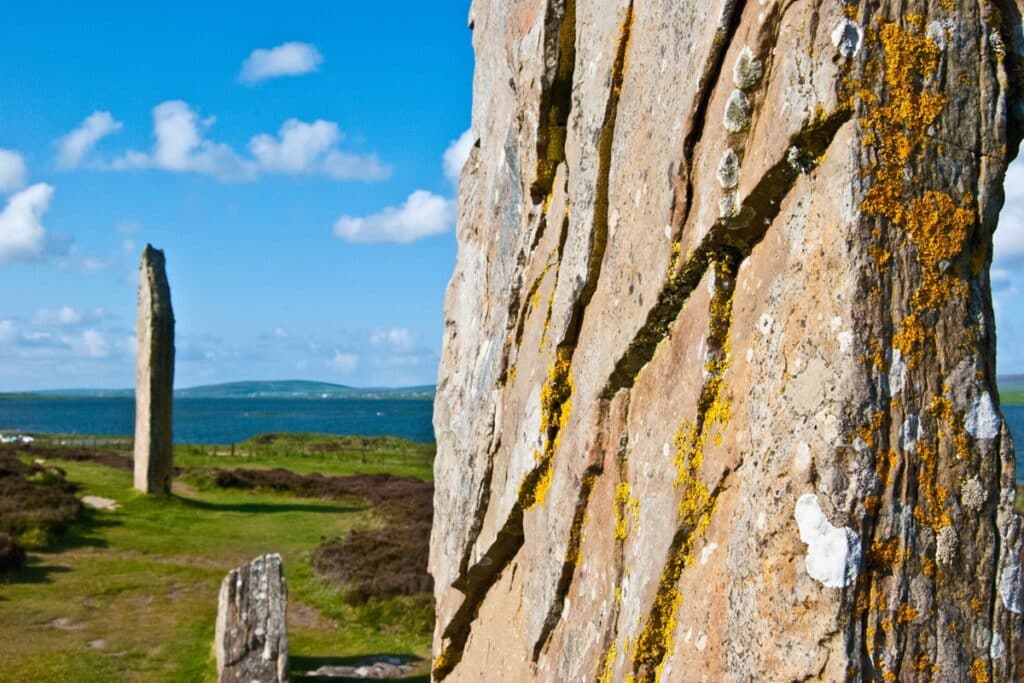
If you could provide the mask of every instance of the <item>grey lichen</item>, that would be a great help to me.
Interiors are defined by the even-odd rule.
[[[982,508],[987,500],[987,492],[979,479],[975,476],[974,478],[963,481],[961,485],[961,501],[964,507],[969,510],[977,512]]]
[[[728,132],[733,133],[738,133],[746,129],[750,124],[751,120],[752,106],[747,95],[740,90],[734,90],[729,97],[725,109],[723,119],[723,125]]]
[[[808,174],[816,167],[817,163],[815,159],[804,152],[798,146],[791,146],[787,151],[787,162],[793,170],[804,175]]]
[[[719,183],[723,189],[730,189],[734,188],[738,185],[740,176],[740,161],[738,156],[732,148],[728,148],[721,158],[717,171],[717,176]]]
[[[745,90],[752,88],[759,83],[763,75],[763,66],[761,62],[753,53],[748,46],[744,46],[734,65],[733,76],[736,87]]]
[[[719,204],[719,215],[723,218],[733,218],[739,215],[739,208],[737,198],[737,194],[735,191],[731,191],[724,194]]]
[[[952,564],[956,556],[956,549],[958,540],[956,531],[953,526],[947,525],[938,530],[936,542],[936,559],[941,564],[948,565]]]

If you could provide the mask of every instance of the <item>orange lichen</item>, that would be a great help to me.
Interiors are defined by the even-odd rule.
[[[968,195],[958,204],[948,194],[930,189],[920,192],[913,168],[914,161],[921,153],[947,101],[945,95],[922,87],[937,70],[940,50],[933,40],[921,34],[925,18],[918,16],[906,16],[907,29],[893,23],[884,25],[877,36],[885,64],[868,64],[867,74],[871,75],[881,69],[887,89],[885,102],[872,87],[860,87],[855,93],[867,107],[861,122],[864,130],[863,143],[874,147],[878,161],[872,169],[875,179],[860,207],[865,214],[885,219],[908,234],[917,251],[916,257],[921,271],[919,285],[911,296],[910,309],[893,338],[893,347],[901,351],[909,366],[914,367],[919,362],[928,338],[925,319],[927,313],[937,310],[952,297],[965,297],[967,287],[950,268],[951,260],[961,252],[975,217],[973,210],[966,208],[974,202]],[[886,251],[876,245],[869,250],[881,267],[887,267]]]
[[[905,602],[899,606],[897,614],[897,623],[906,623],[913,622],[918,616],[918,610],[909,606]]]
[[[988,673],[988,668],[984,659],[980,657],[975,659],[970,667],[968,672],[975,683],[988,683],[990,679]]]
[[[951,402],[948,398],[940,396],[934,396],[930,404],[930,410],[935,418],[946,425],[953,443],[955,455],[959,458],[967,458],[970,454],[969,441],[963,423],[963,415],[958,413],[954,410]],[[944,434],[940,431],[939,438],[943,438]]]
[[[935,445],[921,440],[916,446],[919,457],[918,483],[919,497],[918,503],[914,508],[913,513],[918,522],[928,525],[935,531],[952,524],[950,516],[944,507],[949,495],[947,489],[935,480],[937,472],[937,451]]]

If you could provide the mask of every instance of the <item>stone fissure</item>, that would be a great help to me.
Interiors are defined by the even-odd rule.
[[[452,586],[464,593],[465,599],[443,632],[444,647],[434,663],[433,674],[437,681],[443,680],[459,662],[481,604],[488,592],[518,552],[524,541],[523,517],[526,511],[543,502],[552,482],[554,457],[558,448],[560,432],[564,427],[571,409],[572,386],[571,373],[573,355],[586,310],[598,282],[607,239],[607,213],[610,158],[615,129],[615,123],[634,9],[630,2],[622,29],[612,70],[609,96],[599,142],[599,171],[597,181],[592,247],[585,284],[574,306],[563,341],[556,347],[556,359],[542,390],[542,433],[545,443],[544,452],[538,456],[538,463],[526,476],[520,486],[516,502],[492,545],[479,562],[457,578]],[[569,569],[568,585],[572,579],[574,563]]]

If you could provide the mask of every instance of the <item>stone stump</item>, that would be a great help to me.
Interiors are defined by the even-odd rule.
[[[174,318],[163,252],[147,244],[141,258],[137,324],[136,414],[134,457],[134,487],[147,493],[170,493],[173,473],[172,413],[174,366]]]
[[[219,595],[214,647],[217,662],[218,680],[222,683],[273,683],[287,680],[288,662],[288,646],[286,625],[287,589],[280,554],[269,554],[259,557],[227,574],[223,582]]]

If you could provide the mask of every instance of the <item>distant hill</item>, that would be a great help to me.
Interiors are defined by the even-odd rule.
[[[396,388],[360,388],[321,382],[294,380],[280,381],[258,381],[236,382],[179,389],[175,390],[175,397],[186,399],[204,398],[211,399],[276,398],[327,399],[351,399],[372,400],[377,399],[406,400],[433,400],[435,387],[431,385]],[[134,389],[67,389],[18,393],[19,397],[40,396],[68,398],[131,398],[134,394]]]

